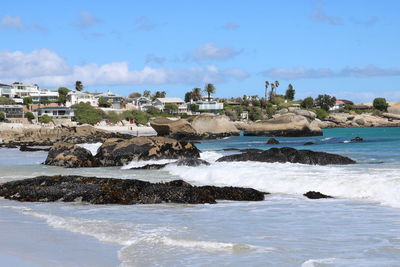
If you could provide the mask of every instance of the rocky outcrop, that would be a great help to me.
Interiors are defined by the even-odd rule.
[[[0,196],[4,197],[8,199],[26,202],[52,202],[59,201],[68,202],[81,201],[93,204],[151,204],[167,202],[195,204],[212,203],[216,203],[217,199],[244,201],[259,201],[264,200],[264,193],[250,188],[226,187],[205,186],[197,187],[180,180],[166,183],[152,183],[138,180],[88,177],[76,176],[40,176],[35,178],[13,181],[0,185]]]
[[[121,139],[109,139],[97,150],[99,151],[95,157],[100,161],[102,166],[120,166],[125,165],[134,160],[172,159],[195,158],[199,158],[199,150],[191,143],[170,138],[164,137],[135,137],[127,140]]]
[[[162,164],[148,164],[143,166],[130,168],[132,169],[130,170],[156,170],[161,169],[169,165],[186,166],[195,167],[203,165],[208,166],[211,164],[207,162],[207,161],[199,159],[192,158],[190,159],[182,159],[175,162]]]
[[[319,127],[324,128],[338,128],[357,127],[355,128],[364,127],[396,127],[400,126],[400,115],[395,114],[391,113],[384,113],[381,115],[375,115],[371,113],[354,114],[344,113],[332,113],[322,121],[319,122]]]
[[[360,137],[356,137],[352,139],[351,142],[362,142],[363,140],[364,139]]]
[[[267,120],[259,121],[252,123],[237,123],[236,127],[244,131],[244,135],[249,136],[279,136],[288,137],[311,136],[321,136],[322,132],[321,128],[317,124],[303,116],[292,113],[286,113]]]
[[[91,126],[66,127],[62,126],[61,127],[45,128],[46,127],[38,128],[22,128],[0,131],[0,139],[6,144],[34,146],[50,146],[57,142],[64,142],[76,144],[81,143],[91,143],[102,142],[106,139],[111,138],[131,138],[131,136],[118,133],[107,132],[107,131],[97,129]]]
[[[19,150],[23,152],[30,152],[45,151],[49,151],[50,149],[50,147],[42,147],[44,148],[38,147],[29,147],[25,145],[21,145]]]
[[[326,195],[319,192],[314,191],[310,191],[304,194],[303,195],[308,198],[311,199],[320,199],[333,198],[330,196]]]
[[[216,161],[219,162],[246,161],[252,161],[267,162],[271,163],[275,162],[284,163],[288,162],[293,163],[297,163],[313,165],[330,165],[335,164],[340,165],[353,164],[357,162],[347,157],[339,155],[322,152],[316,152],[309,150],[297,150],[293,148],[285,147],[283,148],[273,148],[260,152],[249,152],[245,153],[226,156],[220,158]]]
[[[52,146],[44,163],[46,165],[67,167],[67,168],[90,167],[96,167],[100,166],[100,162],[94,157],[90,151],[79,146],[72,144],[60,142],[55,144]]]
[[[150,124],[157,133],[158,136],[170,136],[175,138],[180,139],[187,137],[196,137],[197,133],[196,132],[188,121],[183,119],[174,120],[162,117],[154,119],[150,123]]]
[[[272,145],[276,144],[280,144],[280,143],[277,139],[273,138],[270,138],[267,142],[267,144],[274,144]]]
[[[186,159],[182,159],[177,161],[171,164],[176,164],[178,166],[186,166],[195,167],[203,165],[208,166],[211,164],[206,161],[201,159],[195,158],[190,158]]]
[[[152,126],[159,136],[168,136],[173,138],[182,139],[194,140],[201,139],[208,139],[221,138],[234,135],[239,135],[240,132],[235,126],[229,119],[229,118],[223,115],[204,114],[197,116],[192,120],[190,122],[184,119],[174,120],[169,119],[165,118],[159,118],[155,119],[151,122],[151,126]]]

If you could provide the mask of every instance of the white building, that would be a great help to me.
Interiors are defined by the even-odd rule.
[[[19,98],[23,99],[24,97],[28,97],[33,93],[39,93],[39,89],[38,85],[34,84],[35,85],[24,84],[17,82],[12,84],[14,94],[14,98]]]
[[[38,109],[38,117],[40,117],[44,115],[47,115],[53,118],[54,119],[68,119],[73,120],[74,118],[74,109],[69,107],[43,107]]]
[[[122,107],[123,102],[124,98],[122,95],[119,95],[111,92],[111,91],[107,91],[109,92],[98,94],[96,94],[97,99],[101,97],[105,97],[103,98],[108,101],[112,106],[113,109],[121,109]]]
[[[59,93],[57,92],[53,92],[45,90],[43,90],[36,93],[31,93],[30,96],[32,99],[33,104],[37,104],[42,103],[45,101],[55,102],[58,101]]]
[[[195,104],[199,107],[198,111],[201,112],[214,113],[218,113],[223,110],[225,104],[215,101],[211,96],[209,100],[208,97],[202,97],[202,99],[194,102],[192,100],[191,104]]]
[[[162,111],[164,111],[167,104],[173,104],[178,106],[178,110],[177,113],[186,113],[187,111],[187,105],[184,100],[183,100],[180,98],[158,98],[153,101],[153,106],[161,110]]]
[[[98,98],[95,96],[91,94],[86,93],[77,91],[70,91],[67,95],[67,99],[66,106],[69,107],[76,104],[83,103],[87,103],[94,107],[97,107],[98,105]]]
[[[12,94],[12,90],[14,88],[10,85],[4,84],[0,84],[0,96],[1,96],[9,98],[13,98],[9,96],[13,95]]]
[[[132,100],[133,108],[137,110],[143,111],[147,111],[147,109],[153,106],[152,103],[152,102],[149,98],[145,97],[142,96],[142,97],[133,98]]]

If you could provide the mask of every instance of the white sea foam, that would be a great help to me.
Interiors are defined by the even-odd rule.
[[[304,262],[301,266],[302,267],[312,267],[321,266],[321,263],[324,266],[331,265],[335,263],[336,259],[334,258],[324,258],[322,259],[310,259]]]
[[[333,137],[328,137],[326,138],[322,138],[321,141],[327,141],[333,139]]]
[[[76,144],[79,146],[88,150],[93,154],[91,155],[96,155],[98,150],[102,144],[102,143],[98,142],[100,143],[90,143]]]
[[[205,151],[200,153],[200,158],[206,161],[211,162],[215,162],[215,161],[223,156],[224,156],[224,154],[220,152],[214,151]]]
[[[179,176],[184,180],[195,184],[206,185],[224,185],[233,186],[250,187],[272,193],[303,194],[309,191],[316,191],[336,197],[354,199],[364,199],[377,202],[394,207],[400,207],[400,179],[396,168],[378,168],[368,167],[364,165],[332,166],[314,166],[299,164],[283,163],[237,162],[219,163],[213,163],[211,167],[197,167],[195,174],[192,168],[187,167],[169,166],[166,168],[171,174]]]

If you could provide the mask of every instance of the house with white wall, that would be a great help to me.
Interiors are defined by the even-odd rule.
[[[158,98],[153,101],[153,106],[163,111],[165,110],[165,105],[169,104],[173,104],[178,106],[178,110],[177,113],[185,113],[188,111],[187,106],[187,105],[184,100],[183,100],[180,98]]]
[[[78,91],[69,91],[67,95],[67,99],[66,106],[69,107],[73,105],[81,103],[85,103],[89,104],[94,107],[97,107],[98,105],[98,98],[94,95]]]

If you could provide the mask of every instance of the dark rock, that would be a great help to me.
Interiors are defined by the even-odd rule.
[[[216,162],[233,161],[248,161],[271,162],[269,163],[276,162],[285,163],[285,162],[306,164],[315,165],[325,165],[338,164],[342,165],[347,164],[353,164],[357,162],[347,157],[342,156],[323,152],[316,152],[309,150],[297,150],[293,148],[285,147],[283,148],[272,148],[268,150],[261,152],[249,152],[245,153],[226,156],[219,158]]]
[[[134,160],[172,159],[197,158],[200,156],[199,151],[196,146],[191,143],[186,142],[164,137],[135,137],[127,140],[119,139],[108,139],[98,150],[96,157],[100,161],[103,166],[120,166],[125,165]]]
[[[257,149],[250,148],[248,149],[241,149],[238,151],[243,152],[262,152],[265,150]]]
[[[1,144],[0,147],[3,148],[17,148],[17,146],[13,144]]]
[[[276,144],[280,144],[280,143],[277,139],[273,138],[270,138],[267,142],[267,144],[271,144],[275,145]]]
[[[362,142],[363,140],[363,138],[359,137],[355,137],[355,138],[350,141],[353,142]]]
[[[189,158],[191,159],[183,159],[179,160],[174,163],[175,164],[178,166],[187,166],[196,167],[202,165],[210,166],[209,165],[211,164],[206,161],[201,159],[193,158]]]
[[[90,151],[86,149],[73,144],[65,143],[59,143],[53,144],[44,163],[45,165],[60,166],[69,168],[86,167],[96,167],[100,166],[100,162],[94,157]]]
[[[304,194],[303,195],[308,198],[311,199],[315,199],[328,198],[332,198],[331,196],[325,195],[319,192],[314,191],[310,191]]]
[[[260,201],[264,199],[264,193],[250,188],[226,187],[203,186],[199,187],[193,186],[181,180],[164,183],[152,183],[144,181],[128,179],[103,178],[74,176],[39,176],[39,177],[9,182],[0,185],[0,196],[4,197],[8,199],[26,202],[50,202],[59,201],[68,202],[81,201],[96,204],[150,204],[167,202],[197,204],[208,203],[216,203],[216,199],[220,199],[244,201]]]
[[[29,147],[25,145],[21,145],[19,150],[25,152],[29,152],[44,151],[49,151],[50,149],[50,147],[44,148],[33,147]]]
[[[308,146],[306,145],[313,145],[316,143],[312,142],[307,142],[302,145]]]
[[[130,168],[132,170],[156,170],[161,169],[168,165],[168,163],[164,164],[148,164],[143,166]]]

